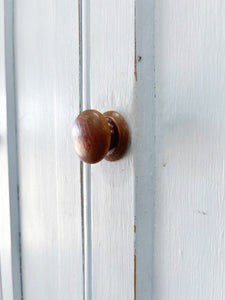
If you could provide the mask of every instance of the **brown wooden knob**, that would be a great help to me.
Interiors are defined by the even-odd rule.
[[[75,121],[72,132],[73,144],[75,151],[81,160],[91,164],[96,163],[100,161],[104,158],[109,161],[115,161],[120,159],[125,153],[127,149],[129,142],[129,130],[126,122],[122,115],[117,112],[113,111],[109,111],[103,114],[95,110],[86,110],[79,114]]]

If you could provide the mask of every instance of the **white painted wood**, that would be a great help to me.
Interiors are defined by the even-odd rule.
[[[92,299],[99,300],[108,299],[128,300],[135,299],[151,299],[152,241],[152,215],[151,210],[153,202],[153,170],[154,159],[154,80],[153,47],[154,10],[153,2],[137,1],[137,8],[133,0],[122,0],[109,1],[97,0],[91,3],[90,12],[90,85],[91,107],[103,112],[110,110],[116,110],[122,113],[128,122],[131,134],[131,146],[126,156],[118,162],[111,162],[103,161],[91,167],[91,202],[92,224]],[[136,241],[137,251],[136,268],[135,265],[135,226],[138,226]],[[143,60],[137,62],[136,56],[142,56]],[[137,54],[136,49],[135,34],[137,30]],[[134,22],[137,12],[137,24]]]
[[[106,300],[154,299],[161,300],[221,300],[225,298],[224,254],[225,250],[224,185],[225,113],[225,58],[225,4],[218,0],[207,0],[203,2],[191,0],[156,0],[156,19],[154,15],[154,1],[135,0],[93,1],[83,1],[80,21],[82,36],[81,76],[83,83],[79,82],[79,52],[78,5],[77,1],[34,1],[18,0],[15,7],[16,49],[16,74],[18,113],[18,129],[19,145],[23,291],[25,300],[65,299]],[[127,120],[131,131],[131,146],[126,156],[120,161],[112,163],[104,161],[91,167],[79,163],[73,152],[70,136],[70,131],[74,117],[79,111],[79,97],[84,110],[90,106],[102,112],[113,109],[122,113]],[[1,82],[1,137],[0,162],[6,172],[1,172],[0,182],[5,182],[8,190],[7,171],[6,105],[3,79]],[[9,284],[8,299],[13,299],[13,282],[11,273],[4,275],[2,244],[1,238],[1,269],[3,297],[5,283]],[[84,261],[82,255],[81,204],[84,212]],[[6,201],[8,214],[3,214],[9,222],[9,195]],[[10,237],[10,225],[4,233]],[[4,53],[2,39],[0,53]],[[1,193],[7,194],[7,190],[0,189]],[[85,273],[83,282],[83,260]],[[80,184],[80,165],[82,173]]]
[[[93,300],[134,299],[134,179],[133,158],[131,150],[123,160],[114,163],[105,161],[92,166],[92,186],[91,190],[92,212],[92,295]],[[90,63],[91,73],[91,107],[96,109],[103,113],[108,110],[116,110],[122,113],[131,126],[134,98],[134,87],[135,83],[134,68],[135,57],[134,0],[119,0],[111,1],[97,0],[91,4],[91,43]]]
[[[225,31],[225,2],[218,0],[197,1],[193,0],[158,0],[156,4],[156,77],[157,127],[156,136],[157,140],[156,195],[155,215],[154,252],[154,299],[161,300],[220,300],[225,299],[225,240],[224,236],[225,224],[225,203],[224,199],[225,183],[224,173],[225,167]]]
[[[71,141],[71,129],[75,117],[79,112],[79,34],[78,1],[24,0],[15,1],[15,22],[16,34],[15,39],[18,122],[19,167],[20,183],[21,223],[23,291],[25,300],[53,300],[71,299],[78,300],[83,299],[83,272],[82,249],[81,206],[80,163],[76,158]]]
[[[92,241],[91,212],[91,169],[90,165],[83,162],[81,162],[82,170],[81,178],[82,182],[83,213],[84,231],[83,239],[84,249],[84,300],[88,300],[92,299]],[[85,0],[80,2],[80,26],[81,30],[80,34],[81,40],[81,50],[80,54],[81,66],[80,76],[82,88],[81,110],[86,110],[90,108],[90,0]]]
[[[0,299],[14,300],[21,299],[20,255],[19,222],[18,191],[17,162],[16,124],[16,111],[14,85],[14,63],[13,42],[14,38],[13,9],[13,2],[0,0],[0,5],[0,91]]]
[[[135,124],[132,128],[133,132],[133,142],[132,150],[134,158],[134,173],[135,207],[136,229],[136,300],[149,300],[154,299],[152,295],[153,291],[153,244],[154,222],[155,181],[155,162],[156,158],[155,149],[155,67],[154,46],[155,0],[138,0],[136,3],[136,55],[137,73],[136,96],[134,104],[134,110],[131,116],[132,124],[132,117],[136,119]]]

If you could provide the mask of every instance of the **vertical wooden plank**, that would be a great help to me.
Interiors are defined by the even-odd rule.
[[[79,112],[79,34],[78,1],[26,0],[18,0],[15,6],[15,19],[16,37],[15,41],[16,55],[16,79],[17,85],[18,119],[19,168],[20,182],[22,263],[24,299],[40,300],[83,299],[81,207],[80,164],[76,159],[71,142],[71,129],[75,117]]]
[[[128,122],[131,135],[131,146],[126,156],[118,162],[110,162],[104,161],[92,167],[91,175],[92,180],[91,191],[92,215],[92,299],[151,299],[152,291],[152,247],[154,184],[154,126],[155,122],[154,83],[154,1],[119,1],[108,2],[97,0],[90,6],[90,71],[90,87],[91,107],[103,112],[110,110],[116,110],[122,113]]]
[[[224,176],[225,170],[225,88],[225,1],[213,0],[202,1],[188,0],[161,0],[156,2],[156,88],[157,110],[157,176],[155,228],[154,241],[155,246],[154,289],[154,299],[176,300],[180,299],[207,300],[216,299],[221,300],[225,298],[225,240],[224,236],[225,224],[224,214],[225,210],[225,180]]]
[[[0,252],[1,256],[0,263],[1,284],[0,285],[0,297],[8,300],[21,299],[22,295],[21,290],[20,261],[19,217],[18,192],[17,157],[16,122],[15,84],[14,81],[14,28],[13,1],[5,1],[0,0],[0,7],[0,90],[0,171],[0,237]]]
[[[155,50],[155,0],[137,0],[136,5],[136,94],[134,115],[136,120],[134,128],[132,126],[133,134],[133,147],[132,145],[134,159],[135,197],[135,212],[136,224],[135,228],[136,234],[136,300],[149,300],[154,299],[152,295],[153,291],[153,244],[154,222],[155,181],[155,161],[156,157],[155,148],[155,58],[154,54]]]
[[[103,161],[91,167],[92,182],[91,195],[92,210],[92,299],[111,299],[134,299],[134,175],[133,156],[131,149],[125,157],[117,162],[111,162]],[[90,85],[91,107],[103,112],[110,110],[116,110],[122,113],[127,120],[131,128],[133,128],[134,112],[134,96],[135,77],[134,73],[135,53],[135,11],[134,0],[122,0],[109,1],[98,0],[91,2],[90,15],[90,66],[91,74]],[[131,134],[133,139],[132,129]]]
[[[123,159],[117,162],[110,162],[104,161],[92,167],[92,185],[91,189],[92,217],[92,299],[150,299],[152,291],[151,279],[152,273],[152,207],[154,194],[153,189],[154,147],[154,59],[153,55],[154,11],[153,0],[147,4],[142,1],[137,1],[136,6],[134,1],[119,1],[107,2],[99,0],[91,3],[90,62],[91,78],[90,83],[91,107],[103,112],[110,110],[117,110],[123,114],[128,121],[131,132],[131,148]],[[135,22],[137,12],[137,24]],[[137,245],[137,253],[134,252]]]

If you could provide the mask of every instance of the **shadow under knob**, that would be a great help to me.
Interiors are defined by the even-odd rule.
[[[75,121],[72,132],[73,144],[75,151],[81,160],[91,164],[96,163],[100,161],[104,158],[107,160],[112,161],[119,160],[125,153],[127,149],[129,142],[129,130],[126,122],[122,115],[114,111],[110,111],[103,114],[95,110],[86,110],[79,114]]]

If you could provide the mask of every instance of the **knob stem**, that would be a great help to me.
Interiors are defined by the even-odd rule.
[[[109,151],[116,147],[118,143],[119,139],[118,130],[115,124],[112,119],[111,119],[108,117],[106,117],[106,119],[108,123],[108,125],[110,129],[111,135],[111,139]]]

